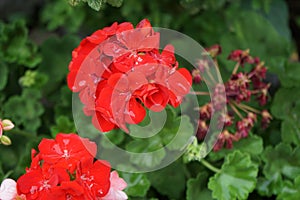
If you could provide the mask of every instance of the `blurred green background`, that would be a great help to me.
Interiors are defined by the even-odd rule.
[[[130,21],[135,25],[144,18],[148,18],[153,26],[168,28],[176,30],[189,36],[205,47],[215,44],[220,44],[224,52],[219,59],[226,72],[227,61],[226,56],[234,49],[250,49],[251,55],[260,57],[267,64],[269,71],[267,80],[272,82],[271,93],[271,102],[268,106],[272,111],[274,119],[269,129],[258,132],[264,141],[264,145],[278,145],[282,141],[293,148],[300,145],[299,124],[300,67],[298,57],[298,51],[300,47],[300,1],[294,0],[149,0],[86,0],[87,2],[76,0],[31,0],[27,1],[15,0],[0,0],[0,115],[2,119],[9,118],[16,124],[16,128],[7,134],[14,143],[10,146],[0,146],[0,179],[9,176],[15,178],[20,176],[30,161],[30,149],[36,146],[42,137],[53,137],[59,132],[75,132],[72,114],[72,95],[66,85],[66,78],[72,50],[77,46],[82,39],[97,30],[116,22]],[[158,190],[164,183],[153,184],[156,180],[154,176],[151,188],[148,192],[151,182],[143,175],[134,175],[132,179],[144,180],[147,186],[137,185],[141,188],[132,187],[129,196],[144,196],[161,198],[182,199],[186,188],[186,177],[175,178],[175,183],[179,185],[177,190],[169,186]],[[251,194],[253,199],[272,199],[272,195],[277,195],[284,186],[274,187],[277,189],[261,188]],[[169,170],[186,170],[180,165],[175,163]],[[266,175],[260,175],[266,181],[273,179]],[[75,7],[69,4],[77,4]],[[188,176],[194,176],[195,172]],[[197,166],[197,170],[202,169]]]

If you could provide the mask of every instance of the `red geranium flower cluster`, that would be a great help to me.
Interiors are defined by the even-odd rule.
[[[39,153],[32,149],[32,159],[31,166],[26,169],[26,173],[17,180],[17,195],[21,197],[26,197],[27,200],[64,200],[68,199],[89,200],[93,200],[98,199],[107,200],[109,196],[120,194],[126,197],[121,199],[127,199],[126,194],[121,191],[116,191],[116,183],[111,183],[112,179],[110,171],[110,167],[109,163],[103,160],[93,160],[97,150],[96,144],[86,139],[81,138],[75,134],[58,134],[55,140],[51,139],[43,139],[39,145]],[[126,187],[126,183],[115,174],[116,172],[112,172],[114,180],[112,181],[120,183],[118,190],[122,190]]]
[[[222,84],[211,78],[209,80],[201,76],[201,73],[210,73],[205,59],[198,61],[198,69],[196,69],[192,72],[194,83],[200,83],[203,79],[207,84],[215,86],[213,88],[212,101],[199,108],[200,114],[200,118],[198,121],[198,126],[197,137],[201,140],[205,137],[208,130],[207,122],[209,122],[213,112],[219,112],[226,106],[228,106],[228,113],[221,113],[218,120],[219,130],[224,124],[225,128],[219,136],[216,144],[213,149],[216,151],[220,149],[226,144],[226,148],[232,148],[233,142],[246,137],[254,126],[257,120],[257,115],[261,115],[261,126],[265,129],[272,118],[269,112],[266,110],[261,111],[244,103],[255,99],[261,107],[266,104],[268,99],[268,89],[271,85],[264,82],[266,75],[267,69],[264,64],[258,57],[254,58],[249,54],[249,50],[235,50],[228,56],[228,60],[236,62],[229,80]],[[206,49],[214,61],[217,67],[218,65],[216,57],[221,53],[221,48],[218,44]],[[242,67],[245,68],[250,66],[250,70],[238,70]],[[209,94],[204,92],[196,92],[196,94]]]
[[[173,46],[167,45],[161,53],[159,50],[160,34],[154,31],[149,21],[144,19],[134,28],[132,24],[128,22],[120,23],[122,24],[115,23],[111,26],[95,32],[90,36],[84,39],[76,49],[72,52],[72,60],[69,66],[70,72],[67,79],[69,88],[74,92],[79,92],[80,101],[85,105],[84,112],[87,116],[92,116],[92,121],[95,127],[104,132],[109,131],[116,128],[120,128],[128,132],[126,124],[136,124],[140,122],[144,119],[146,112],[144,107],[156,112],[163,110],[167,104],[177,107],[181,102],[183,98],[189,91],[191,86],[192,78],[188,70],[182,68],[178,70],[178,63],[175,58]]]

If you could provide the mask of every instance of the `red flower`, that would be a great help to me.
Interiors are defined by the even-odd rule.
[[[84,200],[85,198],[84,194],[84,190],[82,186],[80,185],[75,181],[63,181],[59,186],[53,187],[53,189],[51,191],[51,199],[60,200],[69,200],[67,199],[74,200]]]
[[[77,169],[76,174],[76,182],[83,187],[84,191],[86,197],[89,197],[86,199],[96,199],[102,197],[103,197],[108,193],[110,186],[110,165],[106,161],[98,160],[97,161],[93,163],[93,160],[89,159],[86,159],[81,162],[80,163]]]
[[[65,169],[56,167],[57,168],[49,167],[42,167],[44,168],[39,168],[28,172],[20,177],[17,181],[17,186],[18,194],[23,194],[25,195],[27,200],[40,200],[51,199],[52,189],[63,181],[67,181],[70,179],[68,174],[66,170]]]
[[[51,139],[43,139],[38,147],[40,151],[40,155],[44,162],[44,164],[48,164],[52,166],[58,167],[62,167],[66,169],[70,170],[71,174],[75,169],[78,162],[83,158],[93,158],[96,154],[96,143],[91,142],[87,139],[81,138],[75,134],[58,134],[55,140]]]
[[[143,86],[139,91],[135,92],[135,95],[137,95],[147,108],[153,111],[157,112],[162,111],[165,107],[169,100],[169,93],[168,89],[161,85],[153,83],[149,83],[149,84]]]
[[[32,162],[30,168],[26,170],[26,174],[22,175],[17,181],[17,191],[12,191],[19,197],[26,197],[27,200],[54,200],[52,199],[63,200],[67,199],[90,200],[101,199],[106,196],[107,200],[109,196],[116,195],[122,197],[122,199],[126,199],[126,194],[122,191],[126,186],[124,180],[118,177],[117,172],[114,172],[111,180],[110,177],[110,166],[108,162],[100,160],[94,161],[94,156],[96,153],[96,148],[95,144],[74,134],[58,134],[55,140],[43,139],[39,145],[40,153],[38,153],[34,150],[32,150]],[[111,186],[111,181],[114,181],[113,188]]]
[[[124,23],[119,25],[115,23],[111,26],[95,32],[93,35],[88,37],[81,42],[79,47],[74,50],[72,62],[70,64],[68,78],[68,86],[74,92],[79,92],[80,101],[85,105],[84,112],[87,116],[92,116],[92,122],[96,128],[104,132],[109,131],[115,128],[120,128],[128,132],[126,124],[135,124],[139,123],[144,119],[146,112],[143,106],[154,111],[162,111],[168,103],[176,108],[181,102],[183,97],[189,92],[192,82],[192,78],[189,72],[185,69],[177,69],[178,65],[174,53],[174,47],[168,44],[161,53],[158,48],[160,40],[159,33],[153,30],[149,21],[145,19],[140,22],[135,28],[129,23]]]

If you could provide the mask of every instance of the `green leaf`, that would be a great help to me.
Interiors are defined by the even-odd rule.
[[[125,181],[127,184],[125,191],[127,195],[135,197],[144,197],[149,189],[151,185],[150,182],[145,174],[130,173],[120,172],[119,173],[120,177],[122,177]]]
[[[166,109],[167,113],[167,119],[165,123],[163,128],[158,135],[160,136],[163,143],[169,150],[178,150],[186,146],[186,145],[190,139],[194,134],[194,130],[193,126],[190,121],[189,117],[185,115],[177,116],[176,113],[175,109],[172,107],[168,106]]]
[[[22,20],[16,20],[9,24],[4,24],[0,23],[0,32],[1,36],[0,43],[0,57],[5,61],[11,63],[15,63],[29,67],[34,67],[41,62],[41,58],[39,54],[38,55],[38,50],[37,46],[32,43],[28,38],[28,31],[25,24],[25,21],[21,19]]]
[[[147,176],[150,181],[152,186],[159,192],[164,195],[166,195],[171,199],[180,199],[184,191],[185,187],[185,183],[184,166],[183,164],[179,162],[175,162],[168,166],[155,172],[148,173]]]
[[[6,86],[8,78],[8,74],[9,72],[6,64],[2,62],[0,62],[0,90],[2,90]]]
[[[299,114],[293,113],[289,118],[284,120],[281,124],[281,133],[282,141],[286,143],[298,145],[299,147],[300,143],[300,112]],[[299,105],[296,107],[300,107]],[[299,109],[294,109],[297,110]]]
[[[127,144],[126,149],[131,152],[140,153],[139,155],[136,154],[131,156],[131,161],[135,164],[146,167],[152,167],[158,165],[164,158],[166,154],[166,149],[171,150],[180,150],[188,144],[189,140],[194,134],[193,127],[188,116],[177,116],[174,108],[169,106],[165,109],[166,115],[162,114],[165,112],[157,113],[148,112],[151,120],[147,117],[145,121],[151,121],[148,127],[146,126],[141,128],[136,125],[130,125],[130,132],[135,135],[143,136],[144,138],[133,139],[132,141]],[[165,117],[167,119],[164,121]],[[143,120],[142,124],[144,124]]]
[[[65,116],[60,116],[54,121],[56,121],[56,125],[50,127],[52,137],[55,138],[58,133],[74,133],[76,130],[74,123],[67,117]]]
[[[259,194],[263,196],[271,196],[274,194],[278,194],[281,192],[283,185],[283,183],[281,175],[279,173],[275,173],[275,174],[268,178],[268,179],[264,177],[259,177],[258,179],[256,188]]]
[[[205,172],[200,172],[197,176],[196,178],[192,178],[187,181],[187,185],[186,198],[188,200],[203,199],[208,200],[212,200],[212,196],[211,191],[207,189],[207,182],[208,174]]]
[[[284,177],[289,178],[293,180],[296,174],[300,174],[300,148],[298,147],[293,150],[289,144],[281,143],[275,147],[270,147],[270,146],[266,148],[262,155],[262,160],[266,163],[263,169],[263,173],[266,177],[260,177],[257,185],[257,189],[260,194],[268,196],[281,194],[284,186]]]
[[[181,116],[177,118],[173,121],[173,123],[172,128],[164,128],[162,131],[161,135],[163,143],[164,143],[169,150],[178,150],[181,148],[185,147],[188,143],[189,139],[194,135],[194,130],[193,125],[192,125],[188,116]],[[179,127],[176,126],[178,125]]]
[[[30,87],[39,89],[43,87],[48,80],[48,76],[45,74],[40,73],[36,71],[28,70],[27,69],[24,76],[20,77],[19,82],[23,87]]]
[[[279,73],[278,75],[280,80],[283,87],[298,87],[300,84],[300,77],[298,76],[297,76],[300,72],[300,64],[296,62],[291,62],[293,63],[287,63],[285,64],[283,73]]]
[[[248,153],[252,156],[260,155],[263,151],[263,142],[262,138],[256,135],[253,135],[248,137],[238,141],[239,142],[234,142],[233,146],[235,146],[231,149],[222,149],[216,152],[210,152],[209,155],[210,160],[215,161],[219,160],[223,158],[230,153],[234,152],[235,150],[239,150],[242,152]]]
[[[106,2],[112,6],[116,7],[120,7],[122,5],[123,1],[124,0],[106,0]]]
[[[95,10],[98,11],[102,8],[102,6],[105,1],[103,0],[84,0],[87,1],[88,5]]]
[[[134,140],[130,142],[126,145],[126,150],[127,150],[131,152],[138,153],[140,154],[134,154],[130,157],[130,161],[134,164],[138,165],[140,167],[146,167],[150,168],[159,165],[165,156],[166,154],[165,149],[164,149],[160,140],[159,137],[154,137],[150,139],[140,139]]]
[[[221,44],[223,52],[230,52],[234,49],[250,49],[250,53],[254,56],[258,56],[267,63],[268,66],[271,72],[275,66],[276,69],[276,65],[269,65],[270,60],[289,56],[289,50],[291,45],[289,40],[280,35],[270,22],[265,18],[261,15],[256,12],[247,11],[241,12],[239,7],[238,9],[232,10],[228,9],[226,13],[227,15],[227,21],[230,27],[231,31],[222,35],[221,40]],[[223,63],[226,63],[227,57],[228,55],[222,53],[220,57]]]
[[[226,156],[225,159],[223,166],[222,164],[221,172],[217,173],[212,177],[210,179],[208,184],[208,188],[212,190],[213,197],[219,200],[245,199],[247,199],[249,193],[253,191],[255,187],[256,183],[256,178],[258,171],[258,166],[252,162],[249,154],[238,151],[234,151],[234,152]]]
[[[41,20],[42,22],[47,24],[47,29],[51,31],[52,31],[60,27],[61,27],[68,30],[68,31],[73,32],[77,31],[80,26],[81,26],[85,16],[85,11],[81,8],[74,8],[69,5],[66,1],[56,0],[57,1],[52,1],[47,3],[44,8],[41,15]]]
[[[296,106],[300,104],[300,98],[299,100],[300,92],[300,88],[280,88],[276,93],[271,107],[271,111],[273,116],[279,119],[281,119],[283,120],[287,118],[292,115]],[[300,111],[296,111],[299,112],[300,114]]]
[[[120,129],[115,129],[109,132],[105,133],[104,132],[104,137],[108,137],[105,139],[102,139],[101,141],[101,145],[105,148],[115,148],[115,145],[117,145],[121,144],[124,139],[125,139],[125,134],[127,134]],[[109,142],[106,140],[107,139],[109,140]],[[110,144],[111,143],[113,144]]]
[[[42,105],[39,100],[40,100],[41,96],[40,91],[35,89],[24,89],[21,96],[11,96],[5,104],[4,103],[3,109],[6,117],[11,119],[17,126],[23,126],[25,131],[35,133],[38,128],[39,128],[41,124],[41,120],[40,116],[44,113],[44,109]]]
[[[293,200],[300,199],[300,177],[299,175],[295,178],[294,183],[293,183],[289,181],[286,181],[282,190],[279,194],[278,196],[278,200]]]
[[[71,59],[71,53],[78,43],[79,43],[78,38],[71,35],[68,35],[61,38],[55,37],[51,37],[44,42],[41,47],[41,52],[43,57],[43,61],[38,68],[38,72],[49,75],[49,79],[46,85],[43,89],[44,93],[54,92],[61,83],[61,81],[65,80],[66,76],[68,72],[68,66]]]
[[[293,150],[291,146],[282,142],[275,147],[276,148],[268,146],[265,150],[262,155],[262,159],[266,164],[264,167],[263,172],[267,179],[268,178],[274,176],[274,174],[279,173],[277,174],[283,175],[291,179],[293,179],[295,175],[296,174],[300,174],[300,149],[299,147]]]
[[[63,115],[68,116],[71,120],[73,117],[73,113],[69,111],[72,110],[72,91],[68,88],[69,87],[65,85],[61,87],[59,93],[57,91],[55,94],[52,98],[55,105],[55,117],[57,117]]]

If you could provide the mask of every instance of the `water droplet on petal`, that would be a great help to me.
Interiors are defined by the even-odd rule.
[[[83,80],[79,82],[79,86],[81,87],[85,85],[87,83],[85,82],[87,81]]]

